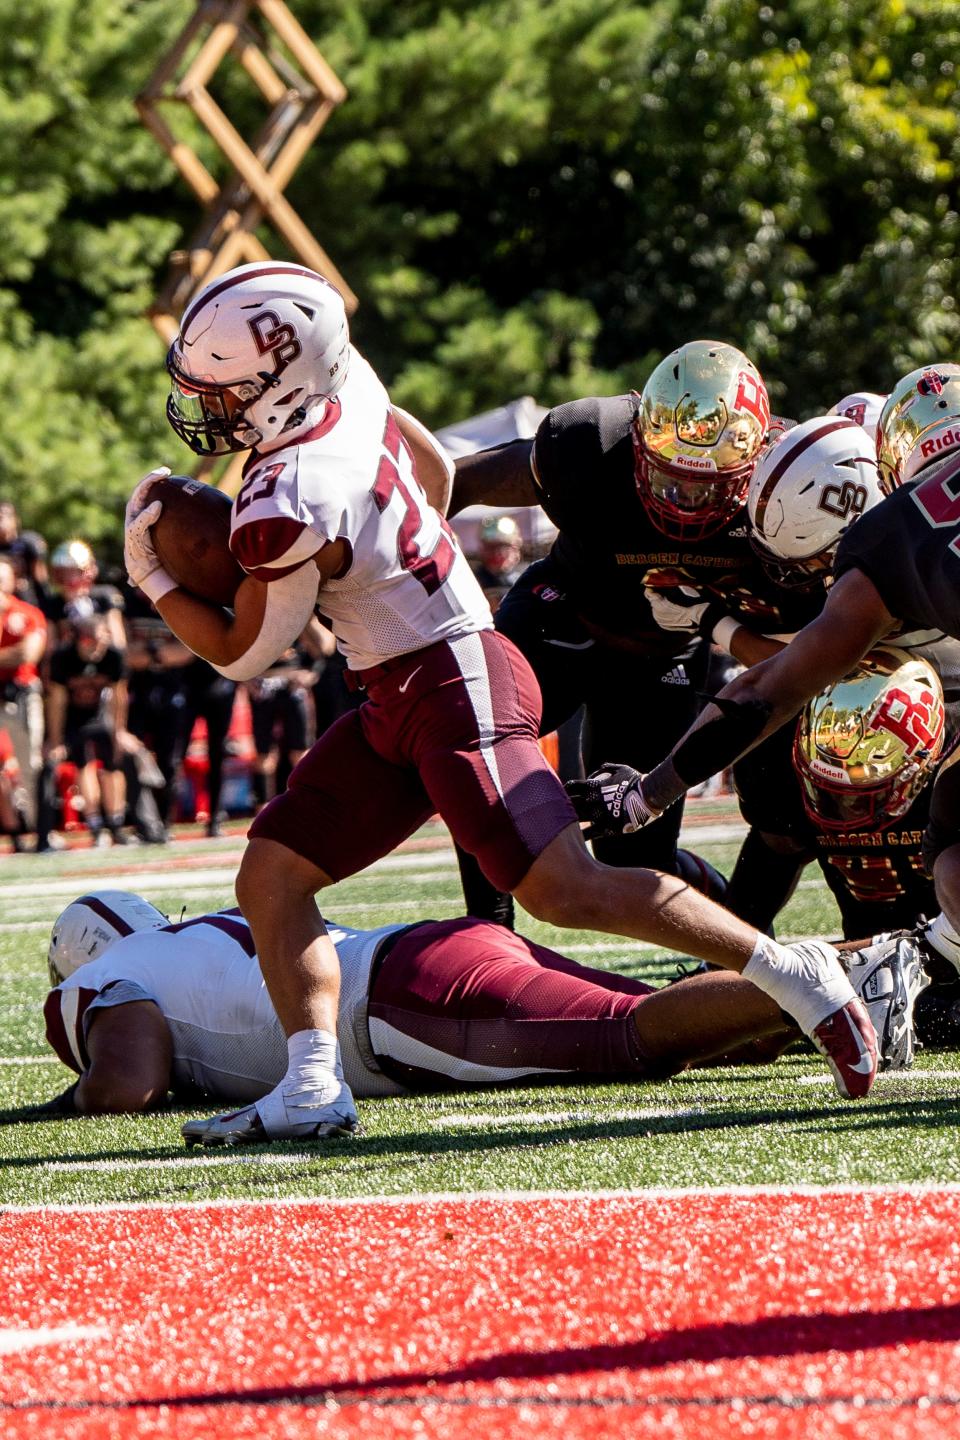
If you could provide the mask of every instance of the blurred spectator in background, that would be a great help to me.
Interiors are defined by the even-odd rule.
[[[104,616],[107,622],[110,646],[121,652],[125,650],[127,641],[124,619],[124,600],[116,586],[96,583],[99,572],[97,562],[89,545],[81,539],[73,539],[56,547],[50,557],[50,588],[42,607],[58,640],[71,636],[66,607],[82,600],[95,612]]]
[[[127,701],[126,663],[122,650],[112,644],[109,616],[98,610],[92,597],[88,594],[66,604],[62,619],[66,637],[50,655],[47,699],[44,784],[38,820],[38,852],[50,849],[49,832],[55,825],[55,768],[66,761],[74,765],[86,823],[96,843],[128,843],[123,830],[125,800],[122,771],[124,747],[137,744],[126,729]]]
[[[21,531],[18,513],[13,502],[6,499],[0,499],[0,557],[9,559],[13,565],[16,577],[16,594],[31,605],[42,607],[40,602],[47,589],[48,579],[46,562],[47,546],[43,538],[34,531]]]
[[[158,772],[152,785],[144,787],[139,772],[132,778],[127,770],[128,814],[140,838],[149,843],[163,843],[167,838],[173,804],[183,722],[182,671],[195,657],[173,636],[160,615],[137,588],[124,586],[124,600],[128,639],[128,729],[153,756]],[[143,787],[150,791],[147,795],[140,793]]]
[[[501,515],[487,518],[480,525],[478,541],[478,556],[471,564],[477,579],[485,593],[492,610],[496,610],[504,595],[521,575],[524,567],[523,541],[519,525],[511,515]]]
[[[2,722],[12,745],[19,773],[16,804],[19,819],[17,831],[33,828],[35,787],[41,765],[44,733],[44,705],[39,667],[47,644],[47,625],[42,612],[15,594],[15,567],[7,555],[0,558],[0,701],[2,705]]]
[[[252,779],[255,808],[257,812],[278,792],[284,789],[291,770],[311,745],[315,737],[315,720],[312,689],[319,677],[310,656],[299,642],[283,654],[268,671],[247,684],[255,750]]]
[[[22,836],[24,827],[21,803],[23,792],[20,769],[9,732],[6,728],[0,726],[0,832],[11,837],[14,850],[20,852],[23,848]]]
[[[220,803],[223,784],[223,769],[237,683],[223,677],[205,661],[188,652],[189,662],[179,669],[180,686],[173,701],[179,712],[176,757],[178,765],[186,754],[197,718],[202,717],[206,721],[208,766],[207,787],[209,806],[206,832],[209,837],[220,836],[223,817]]]
[[[363,703],[364,693],[348,691],[344,677],[346,662],[338,648],[332,630],[314,618],[300,637],[299,644],[311,658],[314,674],[314,681],[312,693],[315,737],[319,737],[343,715]]]

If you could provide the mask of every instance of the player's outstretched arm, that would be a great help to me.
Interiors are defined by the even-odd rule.
[[[666,759],[645,778],[643,788],[648,804],[660,814],[690,787],[718,773],[798,713],[809,699],[850,672],[875,644],[891,633],[897,623],[886,607],[872,582],[859,570],[846,573],[830,591],[824,610],[777,654],[745,671],[718,694],[716,703],[709,704]]]
[[[171,1085],[172,1043],[169,1028],[158,1005],[150,1000],[141,1000],[101,1010],[93,1014],[86,1038],[90,1064],[82,1074],[74,1092],[74,1107],[80,1114],[134,1113],[146,1110],[163,1099]]]
[[[474,504],[509,507],[538,505],[531,467],[532,439],[523,439],[460,458],[456,461],[452,493],[448,514],[452,516]]]
[[[744,671],[709,704],[666,759],[645,775],[611,762],[585,780],[568,782],[567,788],[580,818],[589,822],[592,835],[630,833],[664,812],[690,789],[728,766],[795,715],[809,699],[850,672],[878,641],[891,633],[897,622],[884,605],[871,581],[861,571],[851,570],[831,589],[824,611],[777,654]]]

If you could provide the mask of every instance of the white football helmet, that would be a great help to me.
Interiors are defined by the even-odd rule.
[[[349,358],[349,334],[343,299],[334,286],[313,271],[296,264],[268,261],[239,266],[207,285],[187,308],[166,360],[172,382],[166,415],[175,432],[199,455],[221,454],[259,447],[316,421],[311,412],[334,397],[346,378]]]
[[[873,440],[859,424],[838,414],[814,417],[791,429],[763,453],[750,480],[747,503],[754,547],[769,574],[781,585],[808,585],[830,571],[837,543],[852,522],[883,499]]]
[[[48,966],[51,985],[56,986],[81,966],[98,958],[118,940],[134,932],[165,926],[169,923],[168,918],[142,897],[127,891],[105,890],[87,894],[70,903],[54,923],[48,953]]]
[[[716,533],[741,510],[753,465],[768,435],[771,419],[767,390],[755,365],[738,349],[721,341],[691,341],[671,353],[654,369],[641,393],[633,434],[637,490],[653,523],[667,536],[693,541]]]
[[[922,367],[909,373],[900,380],[886,400],[877,426],[877,446],[882,485],[886,494],[916,477],[923,468],[960,446],[960,364],[945,362]]]
[[[828,414],[838,414],[853,420],[867,431],[869,435],[875,436],[881,412],[888,396],[874,392],[852,392],[844,397],[829,409]]]

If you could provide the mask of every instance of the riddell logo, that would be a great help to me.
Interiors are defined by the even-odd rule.
[[[676,456],[672,463],[679,468],[699,472],[716,472],[716,464],[711,458],[686,456],[681,454]]]
[[[951,449],[960,445],[960,429],[951,427],[938,436],[921,442],[920,450],[922,458],[927,458],[945,449]]]

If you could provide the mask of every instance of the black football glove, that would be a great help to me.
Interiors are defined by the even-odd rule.
[[[605,762],[602,766],[585,779],[566,782],[565,787],[580,820],[589,822],[583,833],[586,839],[634,833],[661,812],[652,809],[643,797],[642,788],[643,775],[630,766]]]

